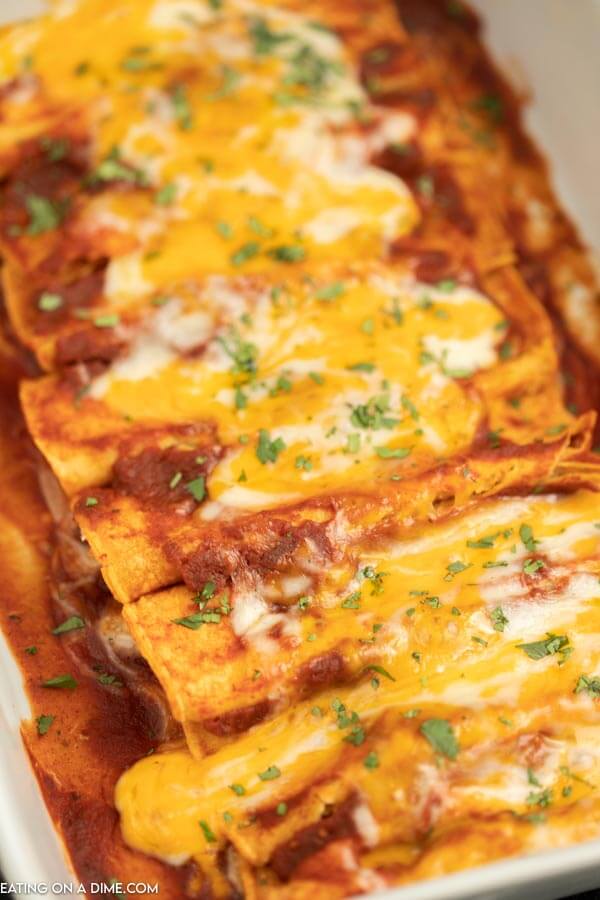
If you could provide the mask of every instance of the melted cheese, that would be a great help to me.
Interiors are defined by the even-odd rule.
[[[222,504],[247,508],[266,507],[357,480],[388,480],[400,458],[407,472],[417,471],[433,457],[450,454],[469,445],[484,412],[475,394],[467,395],[457,378],[494,364],[502,337],[500,312],[481,294],[458,286],[451,292],[430,291],[429,286],[390,276],[360,278],[342,273],[339,279],[312,285],[292,280],[258,292],[217,282],[217,294],[212,295],[212,281],[188,308],[173,299],[146,321],[127,355],[118,359],[93,385],[91,393],[119,413],[138,420],[144,409],[154,418],[169,420],[215,419],[229,452],[208,480],[210,497]],[[268,442],[283,442],[272,460],[260,455],[260,431],[268,432]],[[201,354],[188,358],[179,352],[206,343]],[[245,352],[251,362],[252,372],[239,367]],[[234,318],[222,309],[225,290]]]
[[[152,202],[151,195],[124,202],[122,192],[107,185],[106,211],[126,219],[139,247],[140,275],[133,278],[127,262],[113,260],[109,268],[109,294],[128,292],[133,296],[145,295],[170,281],[205,272],[273,268],[277,247],[295,246],[308,259],[354,259],[358,253],[380,255],[386,242],[410,231],[420,218],[416,204],[401,179],[372,167],[369,157],[387,142],[407,140],[415,126],[410,116],[372,107],[359,83],[354,63],[335,34],[320,28],[300,14],[245,0],[227,0],[227,15],[221,15],[204,2],[139,0],[134,5],[81,0],[65,10],[54,7],[42,24],[22,25],[0,36],[0,55],[6,79],[20,70],[25,45],[36,75],[53,100],[86,114],[93,137],[92,168],[117,146],[123,161],[138,168],[157,190],[171,184],[178,200],[170,207]],[[22,104],[41,102],[36,91],[31,98],[14,94],[7,105],[8,120],[23,118]],[[87,212],[85,228],[94,233],[94,211]],[[107,228],[106,214],[95,222],[98,234]],[[276,35],[263,43],[259,34]],[[215,230],[220,222],[228,230]]]
[[[108,181],[96,195],[79,197],[71,232],[108,261],[103,302],[123,317],[117,328],[128,349],[92,382],[87,402],[121,422],[214,422],[226,453],[207,479],[209,500],[196,513],[198,523],[232,515],[232,508],[255,510],[356,485],[367,488],[427,469],[441,459],[466,451],[489,423],[496,366],[506,324],[498,309],[479,290],[421,284],[377,263],[422,221],[415,198],[402,179],[371,164],[377,152],[423,138],[416,117],[372,102],[363,90],[351,49],[311,14],[252,0],[60,0],[40,23],[26,23],[0,34],[0,78],[16,80],[4,99],[0,151],[11,152],[16,139],[37,139],[71,122],[87,136],[90,170],[115,157],[138,172],[135,187]],[[304,572],[235,587],[221,621],[185,630],[162,603],[193,603],[184,587],[139,599],[124,613],[197,753],[201,724],[252,699],[271,704],[272,718],[200,761],[183,749],[164,750],[140,761],[120,778],[115,797],[127,843],[179,866],[191,858],[214,873],[217,852],[228,840],[250,865],[265,866],[277,844],[315,821],[354,789],[358,798],[348,816],[363,846],[359,859],[347,841],[339,850],[339,869],[356,877],[349,892],[385,888],[389,878],[459,828],[479,832],[488,820],[521,830],[519,848],[557,841],[579,799],[595,828],[593,786],[600,774],[594,690],[578,689],[580,676],[598,677],[599,541],[593,494],[483,502],[476,512],[438,526],[421,526],[403,539],[354,548],[352,557],[329,567],[307,559]],[[306,700],[299,668],[331,653],[341,654],[350,684]],[[540,247],[547,238],[547,209],[529,207],[529,240]],[[455,753],[427,738],[426,722],[445,723],[459,743]],[[346,523],[340,515],[329,535],[342,558]],[[227,628],[235,645],[236,669],[218,642]],[[537,833],[529,815],[551,806],[548,825]],[[342,10],[324,4],[323,16],[348,29]],[[260,823],[276,810],[282,830]],[[440,856],[432,871],[453,867]],[[563,817],[552,833],[555,809]],[[535,762],[525,757],[535,742]]]
[[[541,812],[549,818],[591,792],[600,775],[600,755],[597,750],[598,729],[591,696],[574,692],[580,674],[597,674],[600,660],[594,637],[600,624],[600,537],[596,496],[584,491],[574,495],[487,503],[474,513],[444,525],[426,526],[420,535],[376,553],[364,553],[356,565],[381,573],[379,588],[370,579],[360,579],[360,607],[351,620],[339,608],[339,598],[357,586],[356,578],[346,584],[327,615],[336,614],[341,635],[371,638],[372,662],[386,668],[374,686],[368,678],[353,686],[330,690],[255,728],[205,760],[196,761],[180,749],[143,759],[121,777],[116,797],[127,842],[168,860],[195,857],[206,867],[211,850],[194,824],[200,819],[208,822],[220,841],[228,839],[260,863],[264,833],[238,829],[251,812],[273,808],[316,780],[353,782],[363,798],[353,815],[367,848],[403,833],[403,840],[416,841],[419,829],[444,828],[457,817],[507,811],[522,817]],[[416,726],[432,716],[452,720],[460,748],[455,761],[426,763],[427,744]],[[366,736],[357,753],[349,751],[332,706],[340,702],[356,713]],[[548,631],[571,637],[571,655],[554,651],[534,659],[518,645],[546,639]],[[545,555],[544,573],[526,575],[530,537]],[[304,636],[318,629],[324,613],[307,610],[301,622]],[[526,755],[531,730],[546,733],[533,761]],[[274,765],[282,774],[271,781],[261,780],[259,773]],[[370,770],[362,764],[368,753],[376,753],[378,767]],[[525,840],[537,841],[535,815]],[[567,704],[572,713],[556,718],[557,704]],[[561,536],[569,550],[569,568],[564,568]],[[259,598],[253,618],[259,620],[264,607]],[[520,584],[519,592],[507,588],[507,578]],[[234,793],[230,784],[242,784],[245,793]],[[448,569],[459,560],[463,569]]]

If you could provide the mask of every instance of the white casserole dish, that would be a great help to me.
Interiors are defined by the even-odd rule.
[[[533,98],[527,114],[527,126],[550,159],[558,194],[593,250],[600,251],[600,192],[597,188],[597,168],[600,145],[600,55],[597,48],[600,35],[600,0],[479,0],[471,0],[487,22],[486,41],[502,65]],[[0,633],[0,865],[7,881],[49,885],[48,894],[61,892],[62,883],[76,884],[36,783],[20,738],[19,722],[30,715],[19,672],[4,639]],[[600,885],[600,840],[486,866],[377,895],[395,900],[494,900],[505,898],[520,900],[532,890],[537,900],[550,900]],[[0,0],[0,24],[40,12],[43,7],[41,0]],[[18,896],[35,896],[25,889]]]

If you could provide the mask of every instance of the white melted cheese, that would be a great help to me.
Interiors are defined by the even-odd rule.
[[[543,538],[538,541],[537,547],[539,552],[548,556],[557,562],[566,561],[576,557],[575,544],[580,541],[590,537],[596,538],[600,544],[600,531],[595,522],[581,522],[570,525],[559,534]],[[600,509],[598,510],[598,518],[600,524]]]
[[[109,303],[117,303],[125,299],[143,298],[151,293],[153,286],[143,275],[142,266],[142,256],[138,251],[115,257],[110,260],[106,272],[104,288],[105,295]]]
[[[500,604],[509,621],[504,630],[507,635],[526,641],[537,639],[544,634],[551,619],[553,630],[573,621],[577,614],[584,611],[586,606],[592,599],[600,597],[600,586],[596,575],[581,573],[570,574],[569,570],[553,569],[554,573],[558,579],[567,578],[565,586],[559,591],[549,590],[547,594],[534,598],[530,596],[522,575],[518,573],[511,577],[501,580],[498,584],[482,579],[479,584],[482,597],[491,610]],[[484,630],[491,632],[490,623],[485,623],[483,614],[475,614],[473,621]],[[503,569],[495,571],[507,571]]]
[[[280,650],[279,640],[270,637],[269,632],[278,625],[283,636],[300,640],[301,636],[301,626],[298,618],[289,613],[278,613],[270,612],[267,604],[257,591],[247,591],[233,596],[233,608],[231,614],[231,622],[233,630],[236,635],[252,645],[257,652],[273,655]]]
[[[280,503],[293,500],[297,494],[287,493],[281,493],[273,494],[250,489],[239,485],[235,485],[221,493],[219,497],[219,501],[222,507],[232,507],[247,510],[257,510],[264,509]]]
[[[424,348],[437,359],[442,361],[445,368],[449,370],[456,370],[472,372],[493,366],[497,360],[497,353],[496,346],[498,339],[498,334],[493,329],[470,339],[444,338],[430,334],[423,337]]]
[[[473,539],[480,538],[482,533],[498,530],[497,526],[525,517],[530,508],[531,499],[512,498],[503,500],[502,503],[494,503],[481,509],[473,511],[465,521],[458,519],[451,521],[442,528],[430,528],[424,536],[405,541],[395,542],[390,546],[389,552],[394,558],[398,558],[431,552],[444,544],[466,539],[464,530],[466,521]]]
[[[324,210],[303,226],[303,231],[319,244],[327,244],[335,242],[361,224],[361,218],[357,211],[349,207],[337,207]]]
[[[277,197],[279,192],[276,186],[259,173],[250,169],[240,175],[230,180],[213,179],[214,182],[233,190],[242,191],[257,196],[264,196]]]
[[[201,346],[210,338],[214,329],[212,317],[200,310],[190,313],[182,313],[180,301],[173,299],[153,315],[142,330],[138,331],[130,343],[126,354],[113,362],[108,370],[93,381],[90,395],[98,399],[105,395],[113,381],[122,381],[135,382],[155,375],[185,352]]]
[[[126,356],[113,362],[108,372],[94,379],[89,393],[92,398],[99,399],[105,396],[113,380],[122,380],[130,382],[136,382],[152,376],[158,371],[168,365],[176,356],[175,352],[171,349],[158,337],[146,334],[137,336],[130,346]]]
[[[212,22],[216,17],[216,10],[205,0],[158,0],[152,8],[147,22],[151,27],[162,30],[188,31],[194,25],[203,25]]]
[[[355,827],[365,846],[370,847],[376,846],[379,840],[379,827],[370,809],[366,803],[362,802],[355,807],[351,814]]]

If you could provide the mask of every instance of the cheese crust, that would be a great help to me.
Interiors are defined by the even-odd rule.
[[[94,606],[73,575],[69,587],[114,661],[119,656],[142,711],[150,694],[168,722],[150,750],[120,774],[113,801],[138,872],[152,857],[191,873],[183,890],[188,896],[297,900],[368,893],[507,856],[597,836],[599,659],[594,645],[600,599],[600,466],[593,452],[600,364],[597,284],[575,230],[556,205],[542,159],[521,130],[515,98],[488,61],[467,5],[426,0],[55,0],[44,17],[0,32],[0,245],[2,281],[13,340],[32,359],[18,391],[26,424],[62,506],[57,540],[80,533],[89,566],[99,566],[105,588]]]

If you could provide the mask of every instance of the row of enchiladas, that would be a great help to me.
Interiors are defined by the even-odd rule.
[[[0,165],[2,169],[0,235],[6,305],[15,340],[32,351],[38,373],[22,383],[21,401],[46,484],[54,477],[106,586],[106,616],[90,608],[78,619],[147,661],[173,717],[168,737],[120,777],[115,798],[124,837],[132,847],[177,866],[193,861],[198,896],[337,897],[384,888],[506,855],[597,835],[600,825],[597,705],[600,689],[596,635],[600,614],[600,469],[592,454],[600,324],[592,272],[572,228],[554,204],[542,162],[521,131],[510,94],[486,61],[472,13],[459,2],[319,2],[226,0],[57,0],[46,16],[0,34]]]

